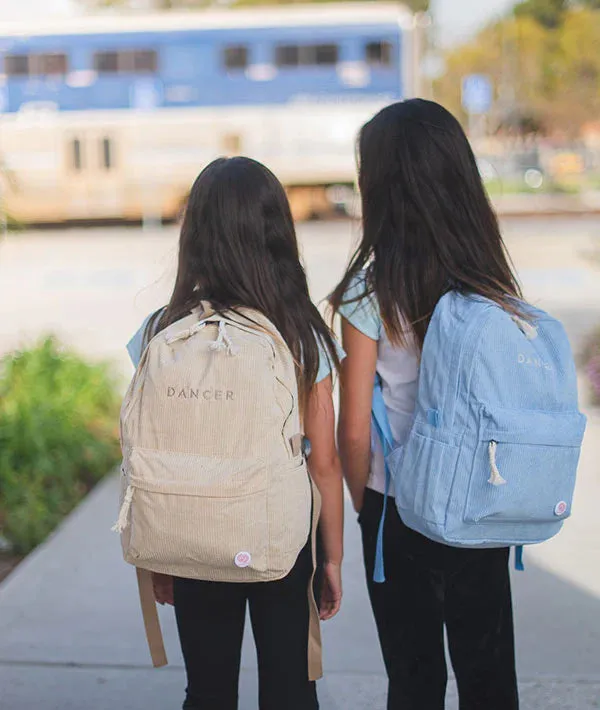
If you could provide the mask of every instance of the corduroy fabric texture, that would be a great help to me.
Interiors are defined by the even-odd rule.
[[[123,453],[121,511],[119,522],[125,561],[144,569],[186,578],[228,582],[272,581],[286,577],[309,538],[311,526],[312,492],[306,463],[293,444],[301,431],[297,383],[293,356],[273,325],[257,312],[242,309],[217,315],[206,304],[203,314],[195,313],[173,324],[153,338],[145,350],[122,406],[121,431]]]
[[[386,461],[395,483],[396,502],[403,523],[433,540],[458,547],[497,547],[539,543],[557,534],[571,511],[578,462],[587,418],[579,412],[576,369],[566,332],[559,322],[542,311],[522,303],[527,320],[514,317],[487,299],[450,292],[439,301],[432,318],[423,348],[414,422],[406,444],[392,448]]]

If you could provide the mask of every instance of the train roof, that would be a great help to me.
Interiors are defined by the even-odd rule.
[[[39,36],[178,31],[179,30],[245,28],[266,28],[284,26],[338,25],[342,22],[348,25],[398,24],[408,30],[413,26],[413,13],[401,2],[354,2],[323,4],[302,4],[283,6],[262,6],[250,8],[231,8],[166,12],[147,14],[120,11],[94,15],[83,15],[59,19],[53,18],[33,23],[0,23],[0,36],[34,37]]]

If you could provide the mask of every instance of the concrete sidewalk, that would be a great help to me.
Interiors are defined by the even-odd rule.
[[[150,670],[132,569],[121,562],[118,539],[110,530],[116,510],[117,486],[113,477],[100,486],[49,541],[28,558],[0,588],[0,710],[166,710],[180,707],[185,680],[171,610],[161,610],[171,666],[159,671]],[[598,514],[600,503],[600,417],[596,412],[591,418],[582,461],[576,513],[557,540],[527,553],[528,572],[514,576],[520,673],[524,709],[581,710],[600,708],[600,552]],[[383,710],[385,706],[385,678],[367,599],[360,557],[358,532],[353,513],[348,510],[344,608],[338,619],[324,626],[327,676],[320,686],[323,710]],[[256,710],[256,685],[251,640],[247,637],[244,655],[240,710]],[[455,693],[451,686],[448,708],[456,708]]]

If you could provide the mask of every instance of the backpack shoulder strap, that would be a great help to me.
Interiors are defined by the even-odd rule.
[[[393,437],[388,417],[380,380],[377,376],[373,392],[372,409],[372,423],[376,433],[382,444],[385,457],[389,454],[393,448]]]
[[[387,458],[394,447],[394,442],[382,390],[381,378],[377,376],[374,387],[372,405],[372,426],[382,444],[384,456],[385,474],[385,482],[384,503],[377,534],[375,567],[373,579],[377,583],[385,582],[383,539],[389,492],[392,480],[392,475]]]

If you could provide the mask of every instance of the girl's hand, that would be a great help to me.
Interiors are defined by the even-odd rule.
[[[170,605],[174,605],[173,594],[173,577],[168,575],[161,574],[152,572],[154,596],[157,603],[162,605],[166,604]]]
[[[320,620],[325,621],[330,620],[339,612],[341,604],[342,596],[341,565],[328,562],[323,566],[323,585],[321,594],[320,615]]]

